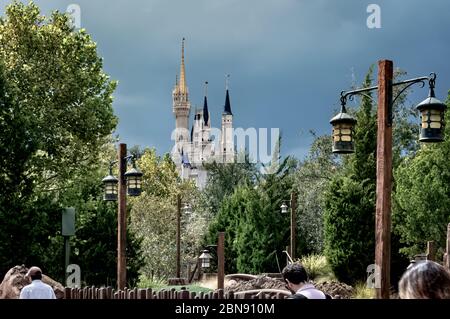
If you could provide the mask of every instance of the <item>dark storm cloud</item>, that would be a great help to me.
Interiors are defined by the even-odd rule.
[[[43,1],[35,1],[46,13],[53,9],[64,11],[71,2],[81,6],[81,23],[98,43],[99,52],[104,58],[105,70],[120,83],[115,95],[114,107],[120,121],[117,131],[126,144],[157,147],[159,153],[169,151],[172,144],[170,136],[174,123],[171,107],[171,92],[179,66],[181,37],[186,37],[186,72],[193,106],[201,104],[204,80],[210,81],[208,92],[213,126],[219,126],[224,97],[224,74],[231,74],[231,97],[235,127],[280,127],[283,135],[283,152],[303,156],[308,150],[310,139],[308,132],[311,128],[321,135],[330,131],[329,121],[338,105],[339,92],[362,80],[370,65],[383,58],[393,59],[395,66],[406,70],[410,77],[425,75],[432,71],[438,72],[437,93],[444,100],[450,87],[450,70],[448,60],[450,56],[450,23],[449,18],[450,2],[445,0],[411,1],[312,0],[308,1],[292,0],[158,0],[110,1],[106,0],[60,1]],[[367,6],[373,2],[381,7],[381,29],[370,29],[366,26]],[[413,102],[421,101],[427,91],[417,88],[409,100]],[[3,9],[7,2],[0,1]]]

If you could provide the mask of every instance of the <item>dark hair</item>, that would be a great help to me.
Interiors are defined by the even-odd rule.
[[[427,260],[428,261],[422,261],[417,263],[406,271],[403,275],[399,283],[399,294],[401,299],[450,299],[450,272],[441,265],[435,262]]]
[[[300,264],[296,263],[293,263],[288,265],[282,270],[283,279],[295,284],[303,283],[308,281],[308,276],[306,271],[304,267]]]
[[[41,280],[42,278],[42,273],[40,271],[36,271],[35,273],[30,275],[32,281],[35,280]]]

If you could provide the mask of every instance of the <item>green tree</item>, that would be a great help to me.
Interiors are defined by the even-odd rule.
[[[356,153],[352,155],[344,157],[342,171],[334,176],[327,188],[324,199],[325,215],[325,253],[338,279],[352,283],[365,278],[367,266],[374,263],[375,236],[374,232],[375,222],[376,178],[376,134],[377,130],[376,113],[369,95],[362,98],[361,107],[355,113],[358,122],[355,132]],[[393,106],[395,130],[393,132],[393,167],[398,166],[404,159],[407,154],[413,154],[416,150],[416,145],[412,139],[415,128],[410,120],[408,107],[405,102],[407,91],[404,92]],[[398,238],[394,235],[391,239],[392,246],[392,262],[391,277],[396,278],[404,269],[404,259],[398,254],[399,246]],[[364,87],[371,86],[372,66],[364,82]],[[394,75],[395,79],[401,77],[407,73],[397,70]],[[401,88],[397,88],[394,93],[395,97]]]
[[[145,149],[137,164],[143,173],[142,192],[141,196],[132,199],[131,222],[130,226],[142,240],[142,253],[144,261],[140,268],[141,274],[148,278],[167,278],[175,275],[176,261],[176,232],[177,196],[181,196],[182,204],[190,204],[193,212],[189,215],[182,212],[181,221],[181,259],[182,265],[193,261],[194,257],[197,257],[201,239],[206,228],[206,220],[198,206],[196,199],[198,194],[194,184],[189,181],[181,181],[176,170],[176,167],[169,155],[157,156],[155,149]]]
[[[54,11],[49,18],[41,15],[38,7],[32,1],[27,6],[15,0],[6,10],[6,16],[0,20],[0,57],[4,62],[4,74],[15,96],[15,107],[21,110],[19,116],[24,118],[27,130],[22,142],[28,144],[27,176],[33,179],[33,186],[40,191],[56,190],[64,186],[65,182],[88,170],[97,160],[97,149],[104,144],[106,139],[115,127],[117,122],[112,109],[112,94],[116,86],[102,70],[102,60],[97,54],[96,45],[84,29],[76,33],[69,27],[68,16]]]
[[[263,175],[257,179],[257,184],[243,184],[237,187],[232,195],[225,198],[218,213],[210,224],[207,239],[210,243],[215,243],[217,239],[217,234],[220,230],[225,232],[225,240],[226,272],[242,272],[255,273],[280,271],[279,261],[288,242],[289,234],[289,219],[281,214],[280,207],[283,200],[288,199],[293,183],[293,174],[297,162],[288,157],[278,164],[278,160],[267,168],[268,174]]]
[[[358,122],[354,136],[356,153],[345,158],[343,172],[334,176],[329,184],[325,194],[324,202],[325,212],[325,254],[334,272],[339,280],[352,283],[365,277],[367,266],[374,263],[375,192],[376,172],[376,112],[369,97],[363,96],[360,109],[355,114]],[[371,67],[364,82],[364,87],[370,86],[372,82],[373,67]]]
[[[49,248],[61,225],[61,199],[70,187],[82,181],[99,160],[98,149],[106,142],[117,121],[112,110],[112,95],[115,85],[102,70],[102,62],[96,51],[96,45],[85,31],[74,32],[68,25],[68,17],[55,11],[49,18],[40,15],[39,8],[32,2],[27,6],[15,0],[6,10],[6,15],[0,19],[0,96],[2,107],[0,111],[0,143],[2,150],[0,157],[0,190],[0,243],[0,272],[4,272],[16,264],[39,264],[45,269],[62,262],[62,256]],[[59,279],[59,273],[46,272]]]
[[[450,154],[450,129],[447,125],[445,129],[446,138],[444,142],[436,144],[423,144],[417,154],[408,158],[396,169],[394,174],[396,181],[394,196],[394,206],[393,221],[395,233],[399,235],[404,246],[401,251],[408,257],[424,252],[426,248],[426,242],[432,240],[436,242],[439,248],[438,254],[441,256],[445,247],[445,242],[447,225],[450,221],[450,188],[450,165],[448,161]],[[446,112],[446,122],[450,120],[449,112]],[[450,93],[446,103],[450,106]]]
[[[236,158],[236,162],[225,164],[215,162],[203,164],[208,172],[208,180],[205,189],[202,191],[199,205],[203,208],[205,212],[208,212],[211,217],[215,216],[220,209],[224,198],[233,194],[235,188],[240,185],[247,184],[254,184],[258,175],[256,164],[250,161],[248,154],[241,153]]]
[[[295,174],[295,188],[299,197],[297,207],[297,216],[298,238],[299,245],[297,253],[304,254],[322,254],[324,247],[324,218],[323,195],[328,184],[335,174],[339,172],[341,165],[338,157],[332,153],[330,145],[330,136],[326,135],[322,136],[317,136],[313,131],[312,133],[314,140],[307,156],[300,164],[298,169]]]

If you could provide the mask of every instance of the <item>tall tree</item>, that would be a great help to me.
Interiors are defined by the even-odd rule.
[[[360,109],[356,112],[357,124],[354,135],[356,152],[344,159],[345,165],[342,173],[334,176],[328,186],[325,196],[325,253],[335,274],[340,280],[352,283],[365,277],[367,266],[374,263],[374,242],[375,236],[374,231],[375,219],[376,145],[376,111],[369,97],[363,96]],[[370,86],[372,82],[373,67],[371,67],[364,82],[364,87]]]
[[[181,210],[181,261],[183,265],[193,261],[194,257],[198,256],[200,242],[206,229],[206,220],[198,206],[196,199],[198,194],[194,184],[188,181],[182,181],[177,174],[176,167],[169,155],[157,156],[155,149],[146,149],[142,152],[142,156],[139,160],[138,164],[143,173],[142,190],[141,196],[132,199],[131,222],[130,226],[142,240],[142,255],[144,259],[140,269],[141,273],[148,278],[167,278],[175,275],[176,259],[177,195],[182,199],[182,206],[191,205],[191,215]]]
[[[237,187],[232,195],[224,199],[222,206],[210,225],[207,241],[215,242],[219,231],[225,231],[225,240],[226,272],[247,272],[252,273],[280,271],[280,259],[289,239],[289,219],[281,214],[280,209],[282,201],[288,199],[293,183],[293,174],[297,162],[288,157],[283,160],[279,165],[277,160],[267,169],[268,173],[259,177],[256,184],[243,184]]]
[[[294,187],[298,194],[297,216],[299,245],[298,249],[298,253],[309,254],[313,253],[318,254],[322,254],[324,247],[324,238],[323,194],[330,181],[335,174],[339,172],[341,165],[339,157],[332,153],[330,145],[330,137],[326,135],[322,136],[317,136],[313,131],[312,133],[314,140],[307,156],[300,164],[295,177]]]
[[[405,256],[411,257],[419,253],[423,253],[426,248],[426,241],[436,241],[441,257],[445,246],[446,231],[447,225],[450,221],[450,190],[448,186],[450,182],[450,165],[448,159],[450,155],[450,126],[445,127],[445,141],[437,144],[423,144],[417,154],[408,158],[396,169],[394,174],[396,181],[394,196],[394,212],[393,217],[395,233],[399,235],[404,245],[402,252]],[[450,113],[446,112],[446,122],[450,121]],[[446,104],[450,106],[450,92]]]
[[[352,283],[356,281],[365,279],[367,266],[374,263],[375,236],[374,232],[375,224],[376,176],[376,142],[377,134],[376,111],[369,95],[362,98],[361,106],[355,114],[358,121],[355,132],[355,154],[343,157],[343,170],[333,178],[327,188],[324,199],[325,211],[325,253],[337,277],[344,281]],[[415,128],[407,115],[411,113],[405,103],[407,91],[405,91],[393,106],[395,130],[393,132],[393,163],[395,168],[403,160],[406,154],[415,153],[416,145],[412,139]],[[399,243],[395,234],[392,238],[392,267],[391,272],[392,278],[396,278],[404,269],[405,260],[398,255]],[[371,67],[362,86],[366,87],[371,86],[372,80],[373,67]],[[396,70],[394,77],[399,78],[407,73]],[[394,95],[398,93],[400,88],[396,88]]]
[[[54,11],[48,19],[41,15],[38,7],[32,1],[27,6],[15,0],[6,10],[6,15],[0,19],[0,68],[2,108],[0,112],[0,143],[2,150],[0,157],[0,218],[2,222],[0,226],[0,274],[19,263],[32,264],[43,264],[60,257],[48,249],[52,237],[59,231],[61,219],[61,194],[82,179],[99,159],[98,149],[105,143],[117,122],[112,110],[112,95],[115,85],[102,70],[102,60],[97,54],[96,45],[85,31],[74,32],[69,26],[67,16]]]

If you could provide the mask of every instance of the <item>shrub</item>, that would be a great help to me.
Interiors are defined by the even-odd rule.
[[[316,281],[322,278],[322,279],[326,278],[328,280],[334,279],[334,275],[332,270],[325,256],[321,255],[312,254],[301,258],[299,261],[305,268],[309,276],[310,280],[314,280]]]

